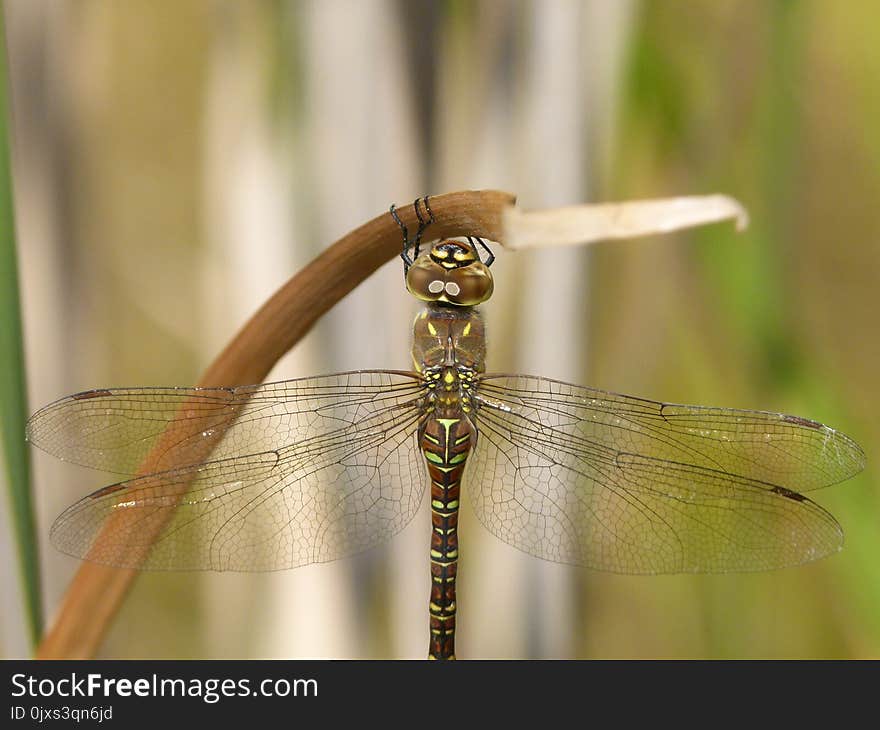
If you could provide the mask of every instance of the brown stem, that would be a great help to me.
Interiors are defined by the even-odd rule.
[[[280,357],[306,334],[320,317],[383,264],[401,252],[401,232],[388,213],[383,213],[340,239],[290,280],[259,309],[199,379],[199,386],[226,386],[257,383],[263,380]],[[83,562],[63,598],[55,619],[37,650],[37,658],[86,658],[94,656],[138,571]],[[503,243],[502,211],[516,203],[513,195],[499,191],[464,191],[430,197],[430,205],[436,219],[428,231],[429,238],[474,235]],[[411,205],[405,203],[398,211],[404,223],[414,231],[418,223]],[[148,456],[139,470],[140,474],[150,473],[157,457]],[[154,451],[167,455],[168,444],[161,438]],[[153,539],[161,532],[161,523],[153,527]],[[200,457],[207,458],[210,447]]]

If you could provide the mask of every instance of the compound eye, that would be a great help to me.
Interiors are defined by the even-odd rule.
[[[490,298],[494,289],[494,282],[489,268],[481,262],[474,262],[467,266],[449,272],[445,288],[446,300],[451,303],[463,306],[472,306],[482,303]]]
[[[432,261],[428,255],[422,255],[409,268],[406,277],[407,290],[417,298],[424,301],[437,301],[443,298],[446,272],[442,266]]]
[[[436,262],[436,254],[420,256],[409,268],[406,277],[407,289],[418,299],[429,302],[442,302],[462,306],[473,306],[488,300],[494,289],[493,279],[488,267],[477,259],[459,267],[447,268],[446,263]]]

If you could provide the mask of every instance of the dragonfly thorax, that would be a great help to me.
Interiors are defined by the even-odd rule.
[[[480,314],[472,308],[443,306],[439,304],[430,304],[416,316],[413,327],[413,341],[412,354],[414,367],[420,373],[426,376],[435,374],[445,368],[454,368],[460,371],[467,370],[477,373],[484,373],[486,351],[484,323]]]
[[[415,296],[422,301],[443,303],[461,306],[474,306],[487,300],[495,288],[489,267],[481,261],[474,247],[453,239],[445,239],[435,243],[429,253],[419,256],[407,270],[406,279],[407,289]]]
[[[474,383],[477,372],[469,368],[453,365],[434,368],[424,372],[431,393],[430,397],[436,411],[440,415],[445,415],[452,411],[462,411],[467,414],[471,409]]]

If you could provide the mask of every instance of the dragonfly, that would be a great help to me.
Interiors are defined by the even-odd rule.
[[[485,240],[471,236],[422,242],[434,218],[427,196],[413,203],[419,228],[412,238],[392,205],[390,213],[402,231],[405,286],[423,305],[413,324],[412,371],[366,370],[237,387],[146,387],[97,389],[65,397],[37,411],[27,423],[29,441],[63,460],[123,475],[123,480],[89,494],[65,510],[51,527],[51,540],[63,553],[110,566],[158,570],[269,571],[331,561],[364,551],[391,538],[411,522],[429,491],[431,522],[428,657],[455,659],[459,503],[464,490],[481,525],[504,542],[537,558],[615,573],[644,574],[755,571],[801,565],[840,550],[844,533],[833,516],[802,493],[844,481],[865,467],[865,452],[845,434],[807,418],[771,412],[664,403],[529,375],[487,373],[484,320],[478,307],[493,295],[492,253]]]

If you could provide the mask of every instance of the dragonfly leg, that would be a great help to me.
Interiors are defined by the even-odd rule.
[[[479,244],[485,251],[487,255],[487,259],[483,262],[487,267],[491,266],[495,259],[495,255],[494,254],[482,238],[468,236],[468,241],[470,242],[478,256],[476,244]],[[475,239],[476,243],[473,243]]]
[[[404,275],[420,254],[421,239],[424,232],[435,220],[434,216],[429,204],[429,195],[414,201],[413,208],[419,225],[414,240],[410,240],[407,226],[401,219],[394,204],[390,205],[390,213],[394,221],[401,229],[403,236],[403,245],[401,255],[404,265]],[[420,203],[424,206],[426,214],[424,217],[420,207]],[[409,249],[413,249],[414,253],[410,254]]]
[[[428,201],[429,196],[427,194],[421,201],[425,208],[427,215],[427,219],[423,218],[419,206],[419,198],[414,201],[413,205],[419,224],[414,244],[415,248],[415,259],[419,256],[422,235],[429,225],[435,221],[435,220]]]
[[[406,225],[400,218],[397,212],[395,204],[391,204],[390,209],[390,213],[394,221],[401,229],[403,237],[403,245],[401,255],[401,257],[404,263],[404,273],[405,275],[409,268],[413,263],[413,258],[408,254],[409,240],[408,229]]]

